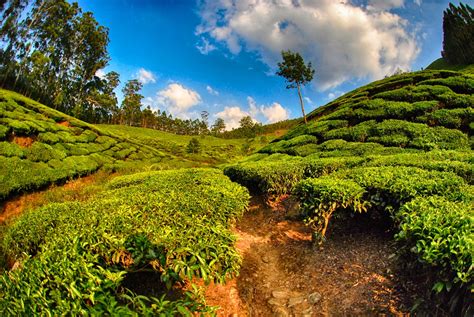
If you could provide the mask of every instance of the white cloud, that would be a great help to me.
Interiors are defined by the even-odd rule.
[[[248,106],[248,110],[244,110],[238,106],[226,106],[223,111],[216,113],[213,117],[224,119],[226,126],[226,130],[229,130],[240,127],[240,120],[246,116],[250,116],[255,123],[261,121],[265,123],[272,123],[288,119],[289,117],[289,111],[280,104],[274,101],[271,105],[262,105],[258,106],[254,98],[248,95],[247,100]],[[259,118],[264,120],[259,120]]]
[[[421,6],[422,2],[422,0],[414,0],[414,3],[418,5],[419,6]]]
[[[380,10],[389,10],[393,8],[397,8],[405,6],[404,5],[404,0],[369,0],[368,3],[368,7],[369,9]]]
[[[299,52],[316,67],[316,87],[323,90],[337,86],[347,80],[354,78],[381,78],[399,68],[408,69],[419,52],[415,36],[408,31],[408,22],[392,12],[370,9],[364,6],[358,7],[348,0],[321,0],[317,1],[277,0],[249,0],[243,1],[217,0],[203,0],[200,9],[201,23],[196,29],[196,34],[222,44],[233,54],[237,54],[242,50],[257,52],[264,63],[274,70],[281,58],[280,51],[289,49]],[[403,0],[393,0],[383,1],[371,0],[371,7],[378,6],[383,2],[390,4],[391,8],[403,5]]]
[[[257,106],[256,101],[251,96],[247,96],[247,100],[249,108],[249,113],[252,118],[256,118],[262,115],[266,119],[265,123],[272,123],[288,119],[289,117],[289,111],[280,104],[274,101],[270,106],[263,105]]]
[[[96,71],[95,76],[99,77],[101,79],[105,79],[106,73],[103,69],[100,69]]]
[[[212,86],[207,85],[206,88],[207,92],[212,95],[218,96],[219,94],[219,92],[211,87]]]
[[[201,39],[201,44],[197,44],[196,47],[199,51],[201,54],[206,55],[215,50],[216,50],[216,46],[212,45],[209,41],[209,40],[203,37]]]
[[[285,120],[289,118],[289,115],[288,110],[282,107],[282,105],[276,102],[275,102],[270,106],[262,106],[261,109],[262,114],[264,115],[267,120],[268,123],[274,123],[280,121]]]
[[[185,118],[189,118],[188,110],[201,102],[201,98],[199,94],[195,91],[187,88],[178,83],[171,83],[165,88],[157,92],[156,100],[159,106],[163,108],[176,117]]]
[[[313,101],[308,97],[305,97],[303,98],[308,104],[313,105]]]
[[[156,83],[156,78],[154,74],[150,71],[143,68],[140,68],[136,74],[136,78],[144,85],[150,83]]]
[[[337,98],[343,95],[344,93],[344,92],[337,90],[330,92],[327,97],[328,100],[332,100]]]
[[[249,112],[252,118],[254,118],[258,116],[259,112],[260,112],[258,108],[255,100],[250,96],[247,97],[247,101],[249,108]]]
[[[219,112],[214,115],[218,118],[222,118],[224,121],[226,126],[226,130],[229,130],[240,127],[239,121],[244,117],[250,115],[248,112],[242,110],[240,107],[236,106],[231,106],[233,107],[225,107],[223,111]]]

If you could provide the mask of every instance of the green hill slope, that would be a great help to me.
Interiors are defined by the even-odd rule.
[[[391,219],[395,237],[400,246],[400,255],[425,277],[426,287],[434,291],[443,308],[455,315],[470,314],[474,276],[472,268],[474,249],[474,215],[472,206],[474,201],[474,158],[472,133],[474,128],[474,76],[470,74],[440,70],[410,73],[387,78],[357,89],[310,113],[308,124],[301,124],[240,163],[226,168],[224,172],[233,180],[249,188],[251,192],[265,195],[272,204],[290,194],[299,202],[301,215],[312,229],[314,244],[322,243],[333,219],[350,219],[352,213],[365,213],[377,219]]]
[[[467,73],[474,74],[474,64],[468,65],[452,65],[446,62],[443,58],[439,58],[429,65],[426,69],[429,70],[449,70]]]
[[[77,176],[89,174],[103,168],[110,171],[131,171],[161,169],[181,167],[192,167],[229,162],[229,160],[242,158],[244,154],[242,148],[247,140],[223,140],[208,136],[198,138],[201,145],[201,152],[197,154],[186,154],[186,147],[192,137],[186,136],[178,136],[154,130],[121,126],[91,125],[38,103],[17,93],[0,89],[0,201],[14,194],[36,189]],[[257,139],[248,144],[246,148],[255,149],[263,145]]]
[[[306,156],[312,154],[337,150],[343,151],[361,143],[370,153],[379,152],[401,151],[407,149],[431,150],[436,149],[469,149],[469,139],[472,135],[474,112],[474,75],[445,71],[425,71],[395,76],[372,83],[347,94],[325,106],[313,111],[308,117],[310,121],[307,125],[300,125],[292,130],[281,139],[262,149],[261,153],[284,153],[292,155]]]

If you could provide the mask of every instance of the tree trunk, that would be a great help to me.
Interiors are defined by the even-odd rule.
[[[305,112],[304,107],[303,101],[301,93],[300,85],[298,82],[297,87],[298,93],[300,101],[300,103],[304,119],[305,125],[307,122],[307,120]]]

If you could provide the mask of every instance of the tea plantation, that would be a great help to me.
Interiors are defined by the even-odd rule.
[[[202,148],[200,153],[187,153],[186,146],[192,138],[148,129],[106,125],[90,125],[11,92],[0,89],[0,201],[13,195],[97,171],[147,171],[115,178],[106,184],[106,189],[81,202],[54,203],[25,213],[4,230],[2,245],[7,260],[16,268],[4,272],[0,279],[0,315],[60,315],[72,312],[83,315],[185,315],[213,313],[194,284],[195,278],[210,281],[223,282],[238,274],[241,262],[230,227],[247,209],[249,194],[264,195],[272,203],[291,196],[298,201],[300,216],[311,229],[314,245],[321,246],[335,221],[351,218],[354,213],[365,213],[377,219],[388,219],[395,240],[399,246],[399,254],[410,270],[424,272],[426,287],[445,310],[457,315],[472,314],[474,234],[474,137],[474,75],[468,71],[460,72],[434,69],[389,77],[353,91],[308,114],[309,124],[300,124],[281,137],[268,144],[260,140],[223,140],[208,136],[198,138]],[[142,295],[129,285],[129,277],[142,272],[154,272],[162,283],[162,295],[176,287],[185,293],[177,297]],[[226,163],[224,170],[188,168]],[[235,163],[249,147],[261,150]],[[188,169],[155,171],[183,167]]]
[[[115,178],[108,185],[108,190],[83,203],[52,204],[25,214],[9,228],[3,240],[3,246],[10,261],[18,261],[20,267],[0,276],[0,312],[2,316],[65,315],[71,313],[85,315],[116,315],[125,316],[148,315],[189,315],[193,312],[208,312],[211,308],[206,306],[197,292],[191,286],[181,299],[171,301],[163,296],[159,298],[138,295],[127,288],[125,281],[128,275],[145,271],[155,271],[167,288],[197,277],[202,278],[205,282],[214,281],[222,282],[236,274],[240,265],[240,257],[234,247],[235,238],[229,229],[230,223],[245,211],[249,197],[247,190],[231,181],[216,169],[187,169],[189,170],[148,172]]]
[[[389,77],[357,89],[310,113],[308,125],[301,124],[279,139],[275,140],[239,164],[226,167],[225,172],[231,179],[249,188],[251,192],[266,195],[269,201],[277,200],[284,195],[291,194],[299,201],[301,214],[312,229],[314,243],[322,244],[334,218],[347,217],[353,212],[371,214],[375,217],[390,217],[396,238],[400,245],[400,256],[406,257],[412,266],[430,274],[427,285],[453,314],[469,314],[472,310],[474,235],[474,179],[473,124],[474,112],[474,76],[468,72],[457,72],[441,70],[428,70]]]
[[[0,201],[15,194],[41,188],[54,183],[59,183],[74,177],[92,173],[98,170],[129,172],[135,171],[184,167],[196,167],[204,165],[227,162],[232,159],[241,158],[243,154],[241,149],[246,140],[225,140],[207,136],[199,139],[202,146],[202,153],[191,155],[186,154],[186,145],[192,137],[186,136],[179,136],[168,133],[147,129],[123,126],[91,125],[43,105],[16,93],[0,89]],[[256,141],[250,145],[255,147],[264,145]]]

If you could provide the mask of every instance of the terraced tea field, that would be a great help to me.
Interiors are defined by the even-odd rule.
[[[2,248],[6,264],[0,280],[0,312],[4,315],[65,314],[156,315],[231,314],[269,316],[274,314],[316,316],[331,314],[405,314],[415,307],[421,313],[467,315],[472,313],[474,234],[473,186],[474,156],[473,152],[474,76],[468,72],[429,70],[390,77],[355,90],[310,113],[308,124],[301,124],[268,144],[257,138],[253,140],[223,140],[207,136],[198,138],[203,150],[198,154],[187,153],[186,146],[191,138],[147,129],[106,125],[90,125],[10,92],[0,90],[0,170],[2,199],[96,172],[130,174],[122,176],[113,175],[101,184],[100,190],[78,192],[79,199],[52,199],[53,203],[29,210],[3,227]],[[258,150],[245,158],[242,149],[245,143]]]

